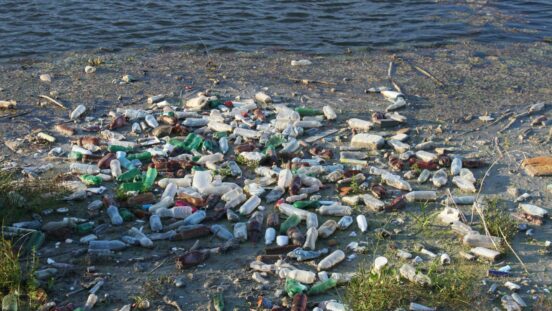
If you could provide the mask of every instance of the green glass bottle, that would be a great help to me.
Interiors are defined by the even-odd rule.
[[[158,173],[156,168],[149,167],[147,171],[146,176],[143,182],[143,187],[142,191],[146,192],[150,190],[154,184],[157,177]]]
[[[117,145],[109,145],[107,148],[109,152],[115,152],[119,151],[128,152],[132,151],[134,149],[132,147],[128,147]]]
[[[137,159],[141,161],[150,161],[152,157],[152,155],[150,152],[146,151],[141,153],[128,154],[127,157],[128,160],[133,160]]]
[[[334,279],[330,278],[322,282],[318,283],[314,285],[308,290],[307,294],[310,295],[315,295],[323,293],[327,291],[332,288],[336,287],[337,283],[338,282]]]
[[[300,217],[298,216],[299,215],[293,214],[284,221],[280,226],[280,233],[285,234],[289,228],[297,226],[301,221]]]
[[[126,208],[122,208],[120,209],[119,210],[119,214],[120,214],[122,218],[125,222],[130,221],[134,218],[134,214],[128,209]]]
[[[92,222],[85,222],[87,223],[82,223],[77,225],[76,227],[76,231],[81,234],[85,234],[90,232],[92,231],[94,227],[94,223]]]
[[[293,203],[293,206],[300,209],[308,209],[317,208],[321,205],[319,201],[311,200],[310,201],[306,200],[304,201],[297,201]]]
[[[80,178],[81,181],[88,186],[97,186],[101,184],[103,180],[102,179],[101,177],[93,175],[85,174],[86,175],[81,175]]]
[[[127,182],[132,180],[139,176],[140,176],[141,173],[139,169],[137,168],[133,168],[120,175],[117,177],[117,181],[122,182]]]
[[[323,112],[317,109],[304,107],[299,107],[295,109],[296,113],[297,111],[301,117],[306,116],[311,116],[322,115],[323,113]]]
[[[144,185],[140,182],[124,182],[126,183],[121,183],[119,187],[119,191],[121,191],[125,193],[128,192],[132,191],[134,192],[141,191],[143,186]]]
[[[302,284],[295,280],[288,278],[286,278],[285,286],[285,290],[289,297],[293,297],[297,294],[299,294],[305,292],[308,288],[307,286]]]

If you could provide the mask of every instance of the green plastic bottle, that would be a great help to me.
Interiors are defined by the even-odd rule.
[[[85,234],[91,232],[94,228],[94,223],[92,222],[85,222],[87,223],[82,223],[77,225],[76,227],[76,231],[81,234]]]
[[[212,298],[212,303],[215,310],[216,311],[223,311],[224,309],[224,298],[222,294],[223,293],[216,293]]]
[[[275,148],[279,147],[280,146],[285,142],[285,138],[281,135],[279,134],[275,134],[277,135],[272,135],[268,140],[265,145],[268,146],[272,146]]]
[[[127,182],[132,180],[139,176],[140,176],[141,173],[139,169],[138,168],[134,168],[129,170],[117,177],[117,181],[122,182]]]
[[[317,109],[304,107],[299,107],[295,109],[296,113],[297,111],[301,117],[306,116],[311,116],[322,115],[323,113],[323,112]]]
[[[154,184],[158,174],[157,169],[150,167],[149,167],[147,171],[146,176],[143,182],[143,187],[142,191],[146,192],[150,190]]]
[[[204,140],[202,146],[202,151],[207,151],[216,152],[219,150],[218,143],[212,140]]]
[[[121,183],[119,187],[119,190],[126,193],[127,192],[132,191],[134,192],[141,191],[143,186],[143,183],[139,182],[124,182],[126,183]]]
[[[128,147],[117,145],[109,145],[107,149],[108,149],[109,152],[115,152],[119,151],[128,152],[133,151],[133,149],[132,147]]]
[[[187,149],[184,149],[188,151],[197,150],[195,151],[199,150],[203,142],[203,139],[199,136],[192,133],[190,133],[190,135],[194,135],[194,137],[190,144],[187,145]]]
[[[318,283],[314,285],[308,290],[307,294],[310,295],[315,295],[323,293],[327,291],[332,288],[336,287],[337,283],[338,282],[334,279],[330,278],[322,282]]]
[[[82,153],[74,151],[73,151],[68,154],[68,158],[71,160],[80,161],[82,159],[83,155]]]
[[[169,140],[169,144],[170,144],[177,148],[184,149],[185,145],[185,140],[180,139],[176,138],[172,138]]]
[[[81,175],[80,178],[81,181],[88,186],[97,186],[101,184],[103,180],[102,179],[101,177],[93,175],[85,174],[86,175]]]
[[[311,200],[310,201],[306,200],[304,201],[297,201],[293,203],[293,206],[300,209],[308,209],[317,208],[321,205],[319,201]]]
[[[120,209],[119,210],[119,214],[120,214],[122,218],[125,222],[130,221],[134,218],[134,214],[128,209],[126,208],[122,208]]]
[[[150,161],[152,157],[152,155],[150,152],[146,151],[141,153],[128,154],[127,157],[128,160],[133,160],[137,159],[141,161]]]
[[[280,226],[280,233],[285,234],[289,228],[297,226],[301,221],[300,217],[298,216],[299,215],[293,214],[284,221]]]
[[[302,284],[295,280],[288,278],[286,278],[285,286],[285,290],[289,297],[293,297],[297,294],[299,294],[305,292],[308,288],[307,286]]]
[[[208,103],[210,108],[215,108],[221,105],[223,105],[223,101],[217,99],[215,100],[210,100]]]

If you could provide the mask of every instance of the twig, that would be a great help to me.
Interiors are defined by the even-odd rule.
[[[494,138],[494,143],[497,150],[500,155],[500,158],[503,158],[504,156],[504,155],[500,147],[499,140],[499,138],[497,137]]]
[[[412,63],[401,57],[394,57],[394,58],[403,62],[410,66],[412,68],[418,71],[432,80],[438,85],[440,86],[444,86],[444,83],[442,82],[426,70]]]
[[[529,274],[529,272],[526,266],[522,260],[515,251],[512,247],[508,242],[501,228],[499,226],[498,228],[499,230],[503,238],[503,239],[508,247],[512,252],[514,255],[518,260],[524,269],[527,274]]]
[[[64,105],[52,98],[48,96],[44,95],[38,95],[38,97],[48,100],[51,103],[58,106],[59,107],[63,109],[67,110],[67,109]]]
[[[178,311],[182,311],[181,307],[179,305],[176,301],[172,300],[167,296],[164,296],[163,298],[163,302],[168,305],[172,306],[178,310]]]
[[[29,110],[27,111],[25,111],[17,114],[7,115],[0,116],[0,118],[7,118],[12,119],[16,117],[22,116],[30,113],[31,111]]]
[[[310,80],[306,79],[302,79],[288,78],[292,81],[296,83],[301,83],[306,85],[311,84],[315,84],[330,85],[335,86],[336,84],[336,83],[324,81]]]

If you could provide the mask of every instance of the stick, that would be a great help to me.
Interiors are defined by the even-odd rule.
[[[16,114],[0,116],[0,118],[7,118],[12,119],[16,117],[22,116],[30,113],[31,111],[29,110],[27,111],[26,111]]]
[[[47,100],[51,103],[58,106],[59,107],[65,110],[67,110],[67,109],[64,105],[52,98],[48,96],[44,95],[38,95],[39,98],[42,98]]]
[[[172,300],[167,296],[164,296],[163,298],[163,302],[168,305],[172,306],[178,310],[179,311],[183,311],[176,301]]]
[[[296,83],[301,83],[306,85],[311,84],[317,84],[330,85],[335,86],[336,84],[336,83],[324,81],[310,80],[306,79],[302,79],[288,78],[292,81]]]
[[[418,71],[424,75],[428,77],[432,80],[438,85],[440,86],[444,86],[444,83],[442,82],[426,70],[418,66],[411,63],[405,59],[401,57],[395,57],[395,59],[397,59],[405,63],[411,67],[412,68]]]
[[[529,273],[526,266],[522,260],[514,250],[510,244],[508,242],[501,228],[499,226],[498,228],[499,230],[503,238],[503,239],[508,247],[512,252],[518,260],[524,269],[527,274],[529,274]]]

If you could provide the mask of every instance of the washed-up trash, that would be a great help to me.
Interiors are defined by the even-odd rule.
[[[543,176],[552,175],[552,157],[548,156],[542,156],[540,157],[528,158],[522,161],[521,166],[530,176]]]

